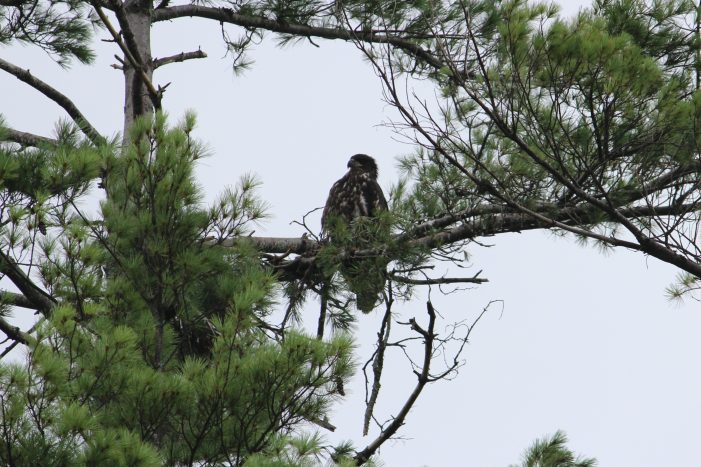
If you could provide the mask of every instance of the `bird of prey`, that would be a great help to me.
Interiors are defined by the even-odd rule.
[[[383,236],[389,235],[389,225],[381,213],[388,211],[387,201],[377,181],[378,168],[374,158],[364,154],[357,154],[351,157],[347,165],[349,171],[332,186],[322,214],[322,232],[332,242],[341,242],[354,249],[368,247]],[[379,256],[370,258],[358,258],[345,261],[341,264],[340,271],[349,288],[356,296],[356,307],[367,314],[373,309],[384,288],[387,259]]]

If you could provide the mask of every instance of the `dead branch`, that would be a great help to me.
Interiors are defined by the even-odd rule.
[[[38,147],[41,146],[58,146],[58,141],[54,139],[21,131],[20,131],[5,127],[1,130],[4,132],[4,139],[24,146]]]
[[[416,279],[395,275],[390,275],[391,279],[400,283],[412,285],[436,285],[460,283],[475,283],[479,284],[489,282],[489,280],[485,278],[479,278],[475,276],[464,278],[447,278],[447,277],[423,279]]]
[[[206,58],[207,54],[199,49],[197,51],[189,52],[182,52],[178,54],[162,58],[154,59],[153,64],[154,69],[173,63],[182,62],[186,60],[195,59]]]
[[[332,424],[326,419],[322,419],[310,417],[305,419],[314,424],[331,432],[333,432],[336,430],[336,426]]]
[[[424,388],[429,381],[430,367],[433,353],[434,329],[436,319],[436,315],[430,300],[427,303],[427,311],[429,318],[428,328],[424,330],[413,318],[410,321],[412,329],[423,337],[424,345],[424,355],[422,367],[420,372],[416,371],[417,379],[417,384],[397,414],[387,426],[381,432],[376,439],[354,457],[357,465],[361,465],[368,461],[381,445],[393,436],[403,424],[408,414]]]
[[[389,291],[385,314],[383,318],[380,330],[377,334],[377,343],[375,351],[368,361],[363,367],[363,372],[365,376],[366,386],[366,408],[363,425],[363,436],[367,435],[369,431],[369,426],[379,394],[381,386],[381,379],[384,363],[384,357],[391,331],[391,322],[392,314],[391,309],[393,302],[390,285],[388,288]],[[366,372],[366,367],[372,361],[373,379],[373,384],[369,396],[367,395],[368,379]]]
[[[0,68],[36,89],[64,109],[76,124],[95,146],[103,144],[106,140],[89,122],[72,101],[66,96],[45,82],[32,75],[29,70],[22,69],[0,58]]]

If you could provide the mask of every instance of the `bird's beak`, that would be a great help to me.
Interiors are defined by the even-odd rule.
[[[349,168],[353,168],[358,166],[357,162],[351,159],[348,163],[347,166]]]

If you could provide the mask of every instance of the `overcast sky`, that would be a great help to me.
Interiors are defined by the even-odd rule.
[[[493,247],[469,246],[473,273],[481,269],[489,284],[447,296],[434,292],[431,300],[447,322],[474,318],[491,300],[499,300],[475,331],[466,355],[467,363],[455,380],[429,386],[410,414],[400,434],[406,439],[387,443],[380,454],[387,466],[455,466],[504,467],[519,460],[521,452],[536,438],[565,429],[575,451],[598,458],[601,466],[699,466],[698,444],[701,433],[701,379],[699,369],[701,315],[696,302],[670,303],[663,291],[675,279],[675,268],[623,250],[608,255],[542,231],[481,239]],[[344,173],[348,156],[362,151],[377,158],[381,168],[380,181],[386,191],[398,179],[395,158],[413,149],[400,141],[382,123],[397,117],[381,99],[380,82],[350,43],[315,41],[320,47],[306,44],[277,48],[271,35],[250,52],[256,64],[242,76],[234,76],[222,47],[217,23],[184,19],[174,24],[155,26],[154,57],[202,48],[210,58],[166,67],[155,75],[157,84],[170,83],[164,105],[174,120],[191,108],[199,115],[198,136],[209,144],[212,154],[197,170],[209,201],[244,173],[256,173],[264,184],[260,193],[270,204],[271,219],[257,233],[273,236],[297,236],[303,232],[290,222],[324,203],[331,184]],[[110,44],[99,44],[100,55],[95,65],[62,70],[41,53],[25,47],[0,48],[0,57],[31,71],[71,97],[100,132],[114,134],[122,129],[122,73],[109,67],[117,50]],[[13,77],[0,73],[3,96],[0,112],[15,129],[48,135],[56,119],[65,117],[58,107]],[[340,428],[329,440],[353,439],[360,449],[372,439],[361,437],[363,384],[360,378],[330,421]],[[414,385],[403,360],[398,354],[388,369],[396,379],[385,382],[378,412],[380,418],[394,414]],[[358,318],[359,362],[370,354],[380,311]],[[423,298],[396,307],[402,318],[425,319]],[[566,12],[574,12],[582,2],[567,2]]]

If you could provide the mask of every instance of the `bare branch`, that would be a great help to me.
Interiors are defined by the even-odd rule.
[[[311,417],[305,419],[314,424],[331,432],[333,432],[336,430],[336,426],[332,424],[326,419],[322,419]]]
[[[472,277],[460,278],[448,278],[444,277],[440,278],[416,279],[395,275],[390,275],[391,279],[400,283],[412,285],[435,285],[459,283],[475,283],[479,284],[489,282],[489,280],[485,278]]]
[[[63,108],[77,125],[93,144],[98,145],[104,144],[105,140],[93,126],[89,122],[72,101],[66,96],[45,82],[34,76],[27,70],[18,67],[0,58],[0,68],[36,89]]]
[[[435,336],[434,331],[434,327],[436,319],[436,315],[430,300],[427,303],[427,310],[429,317],[429,323],[426,331],[412,318],[410,321],[412,329],[423,336],[424,344],[424,357],[422,367],[420,372],[416,372],[418,380],[414,389],[405,402],[401,409],[388,425],[381,432],[376,439],[369,444],[366,448],[356,454],[355,459],[357,465],[361,465],[368,461],[371,457],[383,443],[392,437],[404,423],[405,419],[424,388],[430,381],[430,368],[433,350],[433,343]]]
[[[4,127],[2,131],[4,134],[4,140],[14,142],[24,146],[30,146],[34,147],[43,146],[54,146],[58,145],[58,141],[54,139],[41,136]]]
[[[375,351],[368,362],[363,366],[363,373],[365,374],[366,386],[366,407],[363,425],[363,437],[368,434],[370,423],[381,387],[381,378],[384,365],[384,358],[391,330],[392,309],[393,300],[391,293],[391,287],[388,287],[389,291],[385,314],[383,318],[380,330],[377,334],[377,343]],[[372,361],[373,379],[373,384],[368,397],[367,391],[368,381],[366,371],[366,367]]]
[[[189,52],[182,52],[179,54],[162,58],[154,59],[153,64],[154,69],[173,63],[182,62],[186,60],[195,59],[206,58],[207,54],[203,50],[198,49],[197,51]]]

